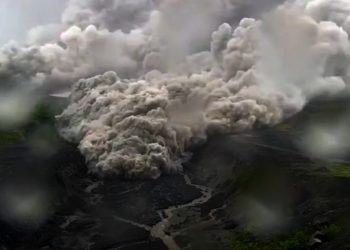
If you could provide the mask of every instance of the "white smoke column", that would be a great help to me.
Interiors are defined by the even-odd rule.
[[[345,87],[345,79],[348,73],[349,57],[349,52],[350,46],[347,33],[342,28],[331,22],[318,22],[308,16],[304,16],[300,14],[298,9],[292,10],[281,7],[274,13],[268,17],[262,27],[262,41],[260,44],[262,53],[262,57],[259,63],[259,71],[263,71],[272,89],[278,89],[284,92],[290,96],[294,95],[298,99],[295,101],[306,101],[315,96],[326,93],[335,94]]]
[[[160,19],[156,25],[155,36],[163,43],[162,46],[165,47],[162,51],[169,67],[173,69],[185,56],[208,49],[208,47],[211,34],[222,22],[229,14],[229,12],[234,13],[234,5],[228,1],[220,0],[216,1],[206,0],[192,0],[186,1],[170,0],[164,2],[160,7],[159,19]]]

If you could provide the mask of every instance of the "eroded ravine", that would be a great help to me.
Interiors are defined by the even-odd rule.
[[[177,232],[171,232],[171,227],[173,224],[173,218],[176,211],[187,208],[194,207],[198,206],[205,203],[209,201],[212,196],[212,190],[207,187],[199,185],[194,184],[188,176],[184,174],[183,176],[186,183],[186,185],[190,186],[200,191],[201,195],[197,198],[187,203],[181,205],[177,205],[171,206],[165,209],[159,210],[157,211],[159,215],[161,220],[156,224],[152,226],[136,222],[132,220],[126,219],[118,216],[114,216],[114,219],[149,231],[152,237],[160,239],[169,250],[181,250],[181,247],[179,246],[174,238]]]
[[[151,236],[156,238],[160,238],[163,242],[168,248],[170,250],[179,250],[181,249],[176,242],[174,238],[174,233],[168,232],[168,230],[172,224],[172,220],[175,211],[186,208],[193,207],[203,204],[209,201],[212,196],[212,190],[207,187],[195,184],[191,180],[188,175],[185,174],[183,175],[187,185],[193,187],[197,189],[201,192],[201,196],[196,199],[192,200],[191,202],[180,205],[170,207],[166,209],[158,211],[158,212],[162,220],[151,228]]]

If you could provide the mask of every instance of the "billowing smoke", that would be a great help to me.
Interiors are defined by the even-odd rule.
[[[242,3],[231,0],[204,1],[194,0],[132,1],[105,1],[71,0],[64,14],[62,27],[73,25],[60,34],[59,43],[46,43],[23,48],[14,45],[5,47],[0,53],[0,74],[1,84],[26,84],[25,81],[43,85],[74,82],[69,107],[57,118],[59,131],[65,139],[78,144],[89,165],[91,171],[103,174],[109,173],[130,177],[145,177],[158,178],[161,174],[181,171],[183,161],[188,159],[191,147],[206,140],[208,135],[222,133],[234,133],[250,129],[260,125],[273,125],[297,113],[313,97],[323,95],[333,95],[348,89],[350,46],[347,30],[348,23],[349,5],[345,0],[330,1],[320,0],[287,2],[268,12],[258,19],[246,18],[236,23]],[[46,32],[37,32],[40,36]]]
[[[64,83],[70,85],[78,79],[88,77],[111,70],[116,71],[121,78],[139,78],[152,68],[167,70],[177,64],[187,56],[194,53],[209,49],[211,33],[225,20],[230,20],[230,14],[242,4],[238,4],[233,0],[202,1],[198,0],[185,1],[171,0],[126,0],[99,1],[85,0],[69,0],[62,16],[62,23],[56,24],[42,25],[31,30],[28,34],[26,42],[27,46],[13,42],[7,44],[0,49],[0,86],[21,84],[28,85],[29,81],[37,84]]]
[[[83,28],[93,25],[99,28],[104,28],[111,31],[120,30],[127,32],[135,28],[148,21],[151,11],[155,9],[155,4],[153,0],[112,0],[108,1],[104,0],[70,0],[66,9],[63,14],[62,19],[63,23],[69,25],[76,25]]]
[[[86,80],[82,80],[75,84],[71,98],[71,105],[58,119],[62,135],[69,140],[80,144],[80,150],[91,164],[91,170],[103,173],[111,172],[129,177],[157,177],[163,172],[167,173],[180,170],[182,161],[188,156],[188,150],[191,146],[204,141],[209,133],[231,133],[249,129],[259,124],[272,125],[298,112],[310,98],[319,95],[337,93],[345,88],[347,72],[344,62],[348,61],[349,44],[347,34],[342,28],[331,22],[318,22],[300,8],[283,5],[267,15],[261,20],[243,19],[235,29],[228,24],[223,24],[212,35],[211,50],[197,55],[187,56],[182,65],[178,63],[176,72],[161,73],[157,67],[137,80],[121,80],[112,72]],[[158,58],[153,54],[159,61],[164,58],[159,50]],[[204,63],[200,68],[196,56]]]
[[[46,25],[40,22],[41,26],[35,27],[28,32],[26,42],[9,42],[0,49],[0,87],[2,94],[7,96],[15,94],[17,100],[24,100],[28,92],[36,93],[38,89],[42,92],[60,92],[64,91],[79,79],[89,77],[109,71],[116,71],[121,78],[139,78],[149,71],[155,69],[165,72],[171,68],[176,72],[178,63],[194,51],[201,51],[204,45],[209,48],[209,39],[212,32],[223,20],[229,17],[228,12],[234,9],[233,0],[208,1],[203,6],[199,0],[183,1],[160,1],[150,0],[136,1],[132,0],[124,1],[116,0],[108,1],[71,0],[66,3],[67,7],[62,16],[62,23],[53,23]],[[29,0],[26,2],[7,2],[8,7],[26,4],[31,13],[36,13],[46,6],[44,0],[34,3]],[[6,117],[8,113],[28,113],[15,121],[25,121],[29,114],[27,107],[34,107],[34,101],[24,105],[22,101],[14,104],[15,107],[23,107],[23,110],[8,111],[2,116]],[[195,68],[200,68],[211,59],[203,52],[188,59]],[[190,6],[194,13],[196,8],[202,6],[203,13],[192,17],[185,9]],[[9,25],[5,28],[12,29],[10,33],[21,33],[20,30]],[[8,18],[7,23],[16,23]],[[183,25],[192,22],[192,26]],[[170,37],[172,33],[179,35]],[[197,67],[194,60],[200,65]]]

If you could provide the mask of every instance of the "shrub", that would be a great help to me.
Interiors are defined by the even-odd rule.
[[[250,233],[245,231],[246,232],[242,232],[236,233],[230,243],[230,250],[299,250],[308,249],[308,245],[310,237],[305,231],[299,231],[289,235],[286,235],[264,240],[260,240],[256,238]]]

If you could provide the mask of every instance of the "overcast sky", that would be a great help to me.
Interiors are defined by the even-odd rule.
[[[17,40],[21,41],[24,39],[26,31],[38,25],[52,23],[56,23],[60,21],[60,17],[65,5],[66,0],[0,0],[0,45],[10,40]]]

